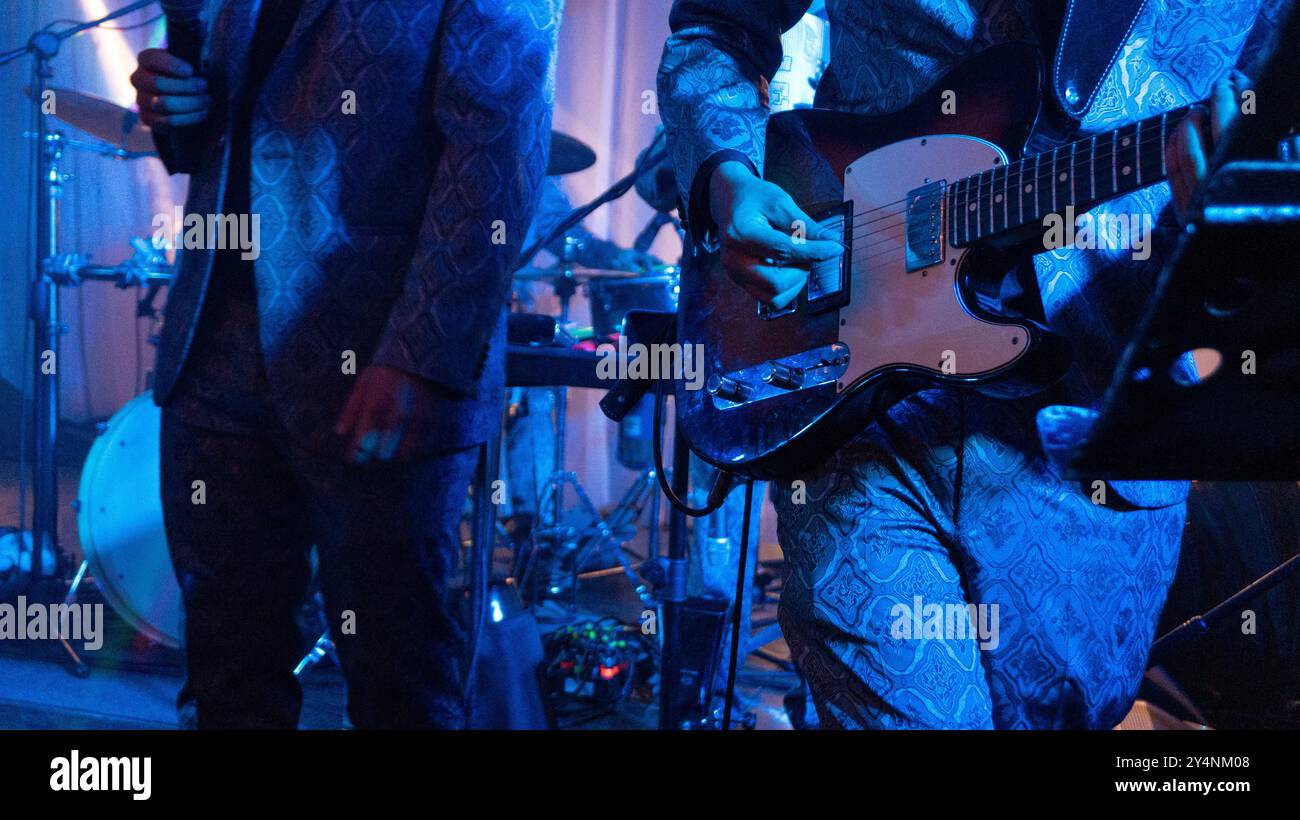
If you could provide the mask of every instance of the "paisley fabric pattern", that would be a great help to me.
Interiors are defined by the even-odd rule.
[[[809,681],[825,728],[1107,728],[1120,721],[1135,694],[1168,586],[1176,567],[1185,506],[1178,504],[1154,510],[1122,509],[1079,492],[1046,458],[1005,443],[1033,426],[1032,406],[930,390],[906,400],[814,472],[798,477],[804,484],[773,488],[781,543],[790,564],[781,602],[780,622],[797,664]],[[897,631],[895,606],[913,607],[917,599],[925,606],[980,605],[996,612],[995,633],[982,651],[971,635],[952,631],[931,638]]]
[[[504,308],[513,264],[531,219],[548,156],[554,51],[562,2],[554,0],[305,0],[299,20],[260,88],[252,120],[251,207],[261,218],[261,255],[255,263],[262,351],[274,405],[291,436],[321,447],[355,378],[341,366],[345,353],[355,354],[357,370],[374,361],[412,372],[447,388],[437,420],[441,442],[450,449],[481,441],[496,420],[503,387]],[[257,0],[210,0],[203,66],[218,104],[209,122],[158,139],[169,170],[192,173],[187,213],[217,213],[229,162],[227,115],[242,89]],[[181,371],[212,270],[212,251],[191,249],[181,254],[180,274],[170,293],[157,370],[156,398],[165,402]]]
[[[178,698],[182,720],[199,728],[297,728],[303,695],[292,671],[305,649],[296,619],[310,581],[309,550],[315,545],[326,614],[348,685],[348,712],[357,728],[464,728],[461,676],[464,637],[455,617],[455,597],[447,588],[459,550],[458,527],[468,484],[478,460],[478,447],[420,458],[408,464],[355,466],[297,445],[277,423],[264,370],[257,355],[256,308],[226,297],[209,304],[198,331],[197,354],[163,411],[161,436],[162,500],[168,546],[184,602],[187,678]],[[194,503],[194,481],[203,481],[204,503]]]
[[[1052,327],[1072,341],[1076,363],[1061,385],[1071,401],[1083,407],[1096,407],[1108,384],[1114,364],[1139,316],[1180,230],[1172,207],[1169,184],[1160,183],[1104,203],[1091,211],[1093,217],[1151,213],[1153,226],[1149,259],[1137,259],[1130,250],[1100,248],[1088,251],[1061,249],[1037,255],[1035,267],[1044,309]],[[1227,73],[1239,62],[1242,49],[1258,18],[1257,37],[1269,28],[1280,4],[1277,0],[1227,0],[1211,3],[1194,3],[1183,0],[1149,0],[1136,22],[1129,42],[1104,80],[1080,127],[1084,134],[1106,132],[1122,125],[1208,98],[1214,81]],[[1115,481],[1112,486],[1130,502],[1148,507],[1184,501],[1189,487],[1185,482]],[[1189,356],[1182,366],[1188,374],[1195,372]]]
[[[848,727],[1109,727],[1119,719],[1133,697],[1177,558],[1187,484],[1181,482],[1067,482],[1042,451],[1034,424],[1045,398],[1009,402],[931,391],[904,401],[825,464],[785,491],[774,487],[781,543],[791,567],[782,603],[782,625],[826,725]],[[779,33],[807,9],[807,2],[694,2],[677,0],[659,77],[660,100],[684,202],[690,202],[697,170],[720,150],[737,150],[761,170],[767,107],[765,79],[780,61]],[[908,104],[964,58],[994,43],[1034,38],[1030,4],[997,0],[827,0],[832,41],[830,66],[818,90],[817,106],[873,114],[893,112]],[[1213,81],[1234,66],[1256,19],[1263,30],[1277,14],[1274,0],[1150,0],[1082,126],[1085,132],[1105,130],[1206,97]],[[1076,348],[1076,362],[1052,400],[1094,408],[1176,232],[1167,185],[1160,184],[1101,207],[1108,212],[1152,214],[1157,227],[1150,260],[1138,261],[1130,251],[1063,250],[1036,257],[1035,266],[1047,319]],[[926,604],[997,605],[1001,620],[998,645],[980,650],[973,639],[895,637],[890,609],[919,595]],[[1047,412],[1045,420],[1075,415]]]
[[[446,583],[459,546],[457,528],[477,450],[498,419],[504,379],[504,317],[511,270],[531,217],[549,153],[552,66],[561,2],[553,0],[304,0],[297,22],[257,93],[251,124],[251,207],[261,218],[260,257],[255,261],[256,305],[234,297],[232,288],[209,289],[210,280],[239,272],[227,254],[187,249],[168,302],[154,397],[163,405],[162,453],[165,525],[185,603],[189,677],[180,701],[201,727],[294,727],[302,695],[290,671],[300,651],[293,616],[308,581],[307,548],[317,546],[325,605],[349,688],[349,713],[358,728],[464,728],[459,664],[464,645]],[[244,93],[257,0],[213,0],[205,9],[204,73],[217,102],[207,124],[157,137],[169,170],[191,173],[188,213],[217,213],[229,180],[231,111]],[[337,457],[333,423],[358,371],[371,363],[387,363],[443,387],[432,420],[438,450],[405,463],[356,467]],[[207,504],[192,501],[193,481],[205,481]]]
[[[659,75],[660,111],[669,135],[676,177],[685,203],[690,201],[690,188],[702,163],[723,148],[738,150],[762,171],[768,106],[767,82],[781,62],[780,33],[794,24],[811,4],[802,0],[701,2],[680,0],[674,4],[671,20],[673,32],[666,44]],[[885,114],[902,108],[964,59],[989,46],[1030,37],[1028,0],[828,0],[826,7],[830,21],[831,61],[818,87],[814,106],[865,114]]]

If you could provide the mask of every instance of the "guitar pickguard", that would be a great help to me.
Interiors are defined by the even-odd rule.
[[[850,164],[845,173],[845,199],[853,201],[852,293],[848,304],[841,312],[840,340],[850,349],[850,361],[842,382],[845,389],[858,380],[886,367],[920,370],[936,376],[973,377],[996,371],[1013,364],[1027,352],[1031,335],[1022,326],[992,323],[974,315],[963,306],[957,281],[968,251],[947,246],[936,264],[909,269],[907,199],[922,187],[959,179],[1008,161],[1005,153],[991,142],[964,135],[938,135],[905,140],[871,151]]]

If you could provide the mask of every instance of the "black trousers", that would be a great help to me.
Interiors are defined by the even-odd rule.
[[[463,728],[461,670],[464,638],[448,600],[447,583],[458,546],[458,524],[476,461],[476,448],[423,458],[404,465],[351,466],[336,455],[308,452],[285,437],[268,402],[257,339],[256,307],[230,297],[207,304],[182,381],[163,408],[161,441],[163,506],[167,537],[184,602],[188,677],[179,697],[183,723],[203,728],[296,728],[303,696],[292,671],[304,648],[296,620],[310,581],[309,549],[315,544],[326,611],[347,682],[349,717],[357,728]]]

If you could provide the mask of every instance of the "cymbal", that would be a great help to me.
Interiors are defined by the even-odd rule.
[[[568,278],[579,281],[589,281],[601,279],[626,279],[643,277],[647,274],[642,272],[614,270],[574,268],[567,271],[563,268],[525,268],[515,272],[514,279],[524,282],[539,281],[556,281]]]
[[[576,138],[558,131],[552,131],[551,136],[550,156],[546,174],[550,176],[569,174],[584,170],[595,164],[596,156],[594,150]]]
[[[107,100],[85,93],[63,88],[50,88],[54,95],[54,117],[133,155],[155,155],[155,148],[149,127],[141,122],[137,113]],[[30,97],[32,90],[29,85],[27,92]]]

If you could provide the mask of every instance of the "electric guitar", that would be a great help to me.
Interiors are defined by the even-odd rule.
[[[910,106],[890,116],[872,117],[815,109],[774,114],[768,128],[765,178],[783,187],[819,223],[843,234],[844,257],[814,266],[805,290],[783,311],[761,304],[727,277],[718,253],[692,232],[688,238],[678,309],[678,343],[703,346],[706,377],[703,390],[677,383],[678,422],[692,448],[709,462],[738,474],[762,478],[782,476],[819,462],[891,405],[914,391],[942,385],[967,387],[998,396],[1025,396],[1058,380],[1070,362],[1069,344],[1029,316],[1009,312],[998,297],[997,285],[1017,261],[1044,250],[1045,216],[1077,212],[1166,178],[1165,139],[1189,109],[1180,109],[1027,157],[1008,154],[1024,143],[1039,113],[1042,81],[1038,53],[1031,45],[1007,44],[988,49],[965,62]]]

